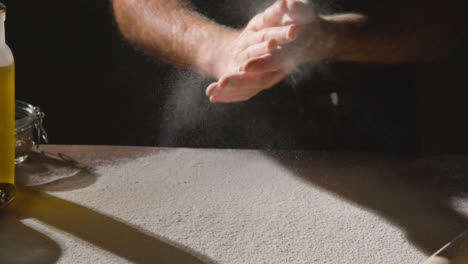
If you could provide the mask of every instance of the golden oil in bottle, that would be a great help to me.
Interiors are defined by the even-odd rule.
[[[14,161],[15,159],[15,69],[13,56],[10,49],[5,42],[5,32],[4,28],[5,14],[6,9],[4,5],[0,3],[0,183],[14,183],[15,173]]]

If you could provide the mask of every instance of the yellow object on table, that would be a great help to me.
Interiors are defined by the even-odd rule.
[[[5,6],[0,3],[0,85],[0,183],[14,183],[15,175],[14,167],[15,153],[15,78],[14,61],[12,53],[10,49],[5,42],[5,32],[4,28],[5,14]]]

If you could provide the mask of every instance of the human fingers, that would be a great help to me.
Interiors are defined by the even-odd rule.
[[[286,25],[292,23],[298,24],[300,25],[309,23],[313,22],[316,18],[316,12],[315,8],[311,2],[307,0],[287,0],[287,8],[286,15],[282,17],[281,25]]]
[[[270,72],[275,71],[282,70],[286,72],[291,72],[295,68],[304,62],[300,55],[293,51],[284,49],[278,52],[274,52],[263,55],[249,60],[242,65],[239,70],[241,72]]]
[[[304,62],[301,57],[301,54],[294,50],[280,47],[275,51],[271,52],[261,56],[250,59],[243,64],[239,69],[240,72],[272,72],[276,71],[281,70],[288,72],[292,71],[297,66]]]
[[[207,96],[211,96],[213,95],[215,90],[219,88],[218,87],[219,83],[217,82],[213,82],[215,83],[211,83],[207,88],[205,92]]]
[[[260,92],[260,91],[247,90],[234,94],[211,96],[209,98],[210,102],[215,103],[232,103],[237,102],[246,101],[250,99]]]
[[[270,72],[282,69],[288,72],[303,63],[310,61],[317,61],[325,58],[322,53],[318,52],[323,45],[317,41],[315,36],[307,31],[310,26],[308,25],[296,26],[296,36],[295,40],[283,45],[277,45],[273,51],[264,54],[257,57],[251,58],[243,62],[239,69],[240,72]]]
[[[280,22],[287,11],[287,0],[278,0],[264,11],[258,14],[252,19],[247,27],[248,28],[256,31],[264,29],[270,27],[281,26]]]
[[[214,102],[230,102],[234,101],[247,100],[263,90],[270,88],[284,78],[287,74],[281,70],[276,72],[262,73],[241,73],[230,75],[225,77],[215,85],[214,84],[207,95],[210,96],[210,100]]]
[[[280,56],[281,55],[269,53],[264,55],[250,59],[241,66],[240,71],[247,72],[269,72],[276,71],[282,68]]]
[[[217,97],[213,96],[209,98],[210,102],[213,103],[233,103],[247,101],[249,100],[257,94],[259,93],[248,92],[250,93],[248,94],[239,96],[223,97]]]
[[[279,72],[273,73],[268,74],[269,79],[268,83],[258,87],[254,87],[250,89],[237,89],[236,92],[226,92],[210,97],[210,102],[218,102],[229,103],[236,102],[245,101],[250,99],[262,91],[266,89],[270,88],[283,79],[287,75],[283,72]]]
[[[294,40],[297,36],[297,29],[295,25],[288,25],[290,26],[279,27],[275,27],[266,29],[256,32],[251,35],[247,35],[242,47],[245,49],[253,45],[270,40],[275,40],[278,45],[283,45],[288,43]]]
[[[250,60],[250,59],[258,57],[271,52],[275,49],[277,45],[275,39],[270,39],[272,40],[265,41],[261,43],[259,43],[249,47],[243,51],[238,55],[238,61],[242,62]]]
[[[271,27],[284,26],[292,24],[301,24],[299,25],[310,23],[314,21],[316,17],[316,13],[314,5],[310,1],[306,0],[279,0],[272,5],[263,12],[256,15],[250,22],[247,27],[247,28],[255,31],[259,31],[263,29]]]

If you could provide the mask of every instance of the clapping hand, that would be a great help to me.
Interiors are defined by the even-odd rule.
[[[205,91],[211,102],[236,102],[248,100],[260,92],[273,86],[282,80],[297,66],[308,61],[322,59],[318,51],[314,50],[314,44],[319,43],[320,33],[318,20],[314,8],[308,1],[291,0],[280,0],[252,19],[247,26],[232,43],[234,43],[229,49],[235,55],[224,68],[224,72],[218,72],[219,80],[208,87]]]

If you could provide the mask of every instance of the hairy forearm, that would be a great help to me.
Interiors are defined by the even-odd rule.
[[[124,37],[153,56],[185,69],[201,72],[207,74],[211,74],[212,62],[214,58],[213,47],[221,45],[223,41],[228,41],[235,34],[234,30],[219,25],[194,12],[187,1],[183,0],[113,0],[113,7],[116,20],[119,27]]]
[[[437,59],[448,55],[458,45],[463,33],[463,24],[464,1],[453,0],[444,2],[429,0],[424,1],[420,0],[395,0],[385,2],[375,14],[368,15],[360,14],[343,14],[324,16],[320,17],[321,27],[327,40],[323,43],[324,51],[328,53],[328,58],[333,60],[363,62],[390,63],[425,61]]]

